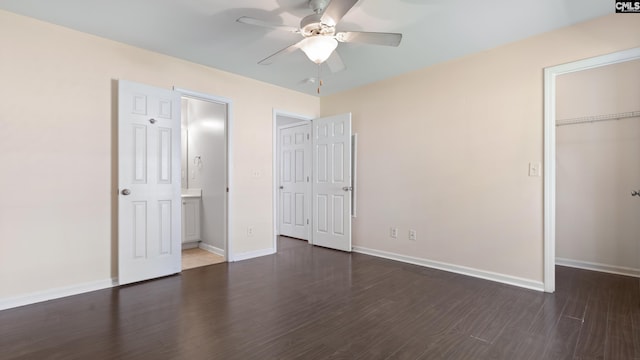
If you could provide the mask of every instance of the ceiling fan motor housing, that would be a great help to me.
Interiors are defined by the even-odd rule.
[[[311,36],[322,35],[333,36],[335,33],[335,27],[324,24],[321,21],[321,14],[312,14],[302,19],[300,25],[301,33],[306,37]]]

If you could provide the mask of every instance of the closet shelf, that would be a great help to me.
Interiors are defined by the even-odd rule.
[[[630,112],[612,114],[600,115],[583,117],[566,119],[556,120],[556,126],[560,126],[577,124],[599,122],[603,121],[616,120],[631,118],[640,117],[640,111],[634,111]]]

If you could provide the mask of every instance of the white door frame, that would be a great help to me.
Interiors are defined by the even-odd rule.
[[[619,63],[640,59],[640,48],[634,48],[613,53],[550,67],[544,69],[544,236],[544,292],[554,293],[555,289],[555,259],[556,209],[556,87],[556,77],[561,75]]]
[[[279,201],[279,179],[278,148],[277,146],[278,142],[278,131],[277,118],[280,116],[297,119],[301,121],[310,121],[314,118],[311,116],[298,114],[286,111],[280,110],[274,108],[272,112],[272,141],[273,147],[272,151],[273,155],[272,157],[273,191],[273,240],[273,251],[277,253],[277,239],[279,234],[278,227],[279,217],[278,219]],[[312,243],[311,238],[308,243]]]
[[[235,255],[233,251],[232,234],[232,227],[230,226],[232,218],[233,196],[234,192],[230,185],[232,181],[231,165],[233,152],[232,134],[233,126],[232,128],[233,121],[232,100],[227,98],[193,91],[180,88],[174,86],[173,90],[181,94],[181,96],[219,104],[224,104],[227,108],[225,132],[226,151],[225,168],[227,180],[226,183],[227,191],[227,195],[225,199],[225,218],[223,223],[225,224],[224,234],[225,244],[224,255],[227,262],[235,261]]]

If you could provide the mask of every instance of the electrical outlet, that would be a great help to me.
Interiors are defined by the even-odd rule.
[[[247,235],[248,237],[252,237],[254,233],[254,227],[248,227],[247,230]]]
[[[412,241],[416,241],[417,237],[417,235],[416,230],[410,229],[408,233],[408,239]]]
[[[398,228],[394,227],[391,227],[390,230],[390,237],[396,239],[397,239],[398,235]]]

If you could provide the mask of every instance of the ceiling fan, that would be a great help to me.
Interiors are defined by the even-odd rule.
[[[403,35],[398,33],[362,32],[356,31],[336,32],[336,25],[359,0],[309,0],[309,6],[314,13],[305,17],[301,20],[299,28],[283,25],[273,24],[257,19],[244,16],[237,19],[240,23],[282,30],[297,33],[303,36],[302,40],[279,51],[258,62],[258,64],[269,65],[278,57],[301,49],[313,63],[320,64],[326,61],[331,57],[332,61],[326,62],[333,73],[344,69],[344,64],[336,53],[332,56],[337,47],[339,42],[348,43],[359,43],[398,47]]]

